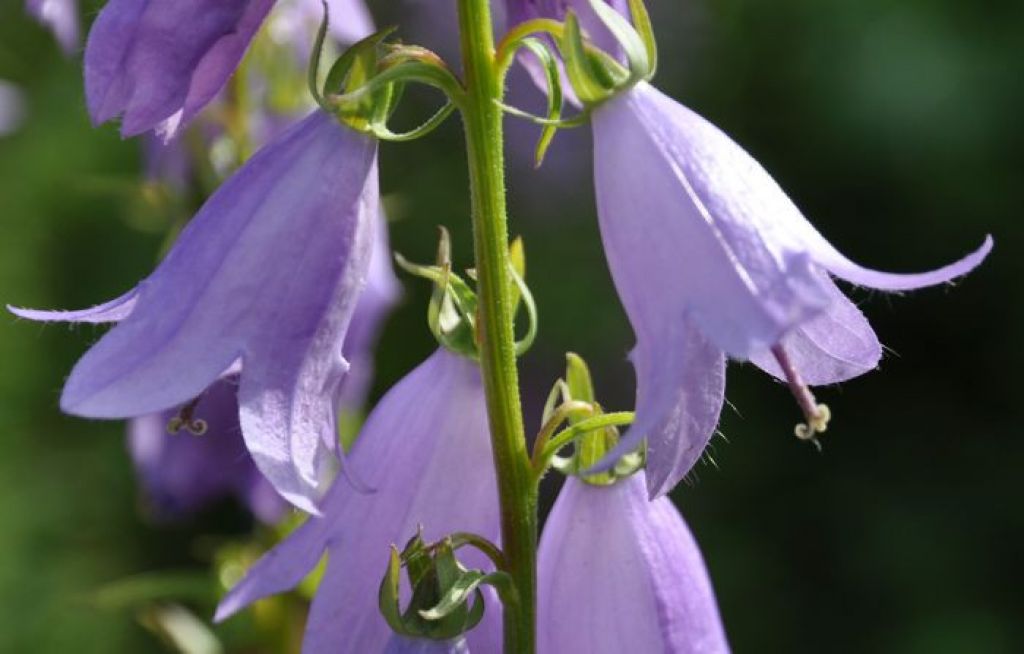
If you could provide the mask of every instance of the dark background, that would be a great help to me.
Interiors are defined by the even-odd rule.
[[[712,452],[718,467],[703,464],[673,495],[705,551],[732,644],[737,652],[1017,652],[1024,646],[1021,544],[1024,540],[1020,379],[1023,298],[1021,192],[1024,187],[1024,4],[1019,2],[758,0],[652,0],[662,55],[657,85],[721,126],[758,158],[831,241],[858,262],[893,271],[934,268],[976,247],[986,232],[995,235],[996,249],[984,266],[956,286],[896,296],[853,290],[889,351],[880,371],[819,393],[835,415],[821,455],[791,436],[798,413],[785,388],[747,365],[730,365],[727,410]],[[93,328],[44,327],[0,316],[0,652],[138,652],[158,647],[127,613],[99,611],[82,599],[99,584],[141,571],[201,563],[195,543],[210,534],[243,532],[246,523],[230,505],[176,528],[152,526],[141,514],[120,424],[72,419],[57,412],[58,389],[73,362],[101,332]],[[112,127],[92,130],[84,114],[79,59],[65,60],[45,32],[24,18],[20,1],[0,0],[0,76],[25,90],[29,111],[19,132],[0,138],[0,301],[29,306],[80,308],[117,295],[150,271],[161,244],[161,232],[138,209],[138,143],[120,141]],[[531,128],[510,124],[512,229],[527,240],[528,274],[541,311],[541,338],[522,363],[523,392],[533,414],[561,370],[563,353],[573,349],[590,361],[604,406],[630,409],[634,376],[624,357],[633,342],[603,261],[594,217],[586,134],[559,135],[552,159],[537,173],[527,163]],[[431,259],[439,223],[451,228],[460,265],[470,266],[465,172],[458,123],[453,121],[427,140],[383,147],[381,166],[395,249],[418,261]],[[433,348],[424,320],[427,286],[403,275],[407,296],[382,335],[376,396]],[[402,16],[392,2],[370,3],[382,23]]]

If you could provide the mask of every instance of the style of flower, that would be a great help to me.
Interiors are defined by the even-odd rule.
[[[441,348],[394,386],[382,399],[369,416],[348,457],[348,463],[372,487],[372,493],[358,492],[341,478],[334,484],[322,503],[322,515],[313,517],[255,564],[242,581],[229,592],[218,609],[217,620],[223,620],[255,600],[291,588],[316,566],[326,550],[328,566],[310,610],[302,652],[313,654],[339,651],[380,652],[387,645],[392,633],[378,608],[378,590],[387,566],[391,544],[404,545],[422,525],[424,540],[431,541],[454,532],[472,532],[496,542],[500,531],[498,505],[483,387],[477,364]],[[500,609],[490,602],[482,623],[466,636],[474,652],[500,652]],[[483,556],[463,548],[459,557],[470,567],[489,567]]]
[[[217,95],[237,66],[276,0],[110,0],[99,13],[88,35],[84,64],[87,106],[94,124],[101,124],[118,116],[122,117],[121,132],[127,138],[153,129],[166,139],[171,138]],[[360,0],[332,0],[332,32],[345,40],[367,29],[368,15]],[[289,0],[294,4],[304,5],[306,14],[310,11],[309,0]]]
[[[11,309],[16,315],[35,320],[82,322],[120,322],[82,357],[67,380],[61,399],[62,410],[83,417],[118,418],[141,416],[189,403],[228,371],[240,365],[239,412],[243,436],[257,466],[287,500],[313,513],[321,481],[333,464],[337,441],[335,412],[339,386],[349,366],[341,354],[344,337],[365,281],[379,208],[375,140],[344,126],[325,112],[316,111],[260,151],[213,195],[184,230],[173,248],[151,276],[121,297],[91,309],[70,312]]]
[[[993,245],[990,238],[966,258],[928,273],[892,274],[867,269],[848,260],[816,231],[770,176],[749,154],[712,124],[643,82],[593,110],[594,174],[600,227],[608,265],[638,341],[631,357],[637,372],[636,421],[612,456],[621,455],[648,439],[648,480],[652,497],[665,493],[681,479],[700,456],[714,428],[723,400],[725,357],[749,361],[789,383],[807,419],[802,435],[811,437],[827,423],[827,408],[816,404],[807,386],[836,383],[875,369],[882,353],[878,340],[860,311],[836,287],[829,275],[873,289],[899,291],[945,283],[970,271],[984,259]]]
[[[188,406],[188,424],[184,424],[178,409],[137,418],[129,422],[128,447],[144,491],[147,507],[156,518],[162,520],[182,519],[225,497],[235,497],[248,508],[257,519],[268,524],[280,521],[288,506],[254,465],[245,447],[238,420],[237,377],[231,376],[214,383],[194,406]]]
[[[26,0],[26,9],[38,22],[46,27],[51,31],[66,54],[71,54],[79,47],[80,39],[78,0]]]
[[[642,471],[608,486],[593,486],[577,478],[568,476],[543,529],[538,557],[538,654],[619,654],[623,652],[663,652],[667,654],[721,654],[729,651],[710,580],[696,542],[669,498],[647,499]]]

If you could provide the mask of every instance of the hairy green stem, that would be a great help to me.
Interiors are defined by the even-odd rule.
[[[496,101],[503,97],[503,85],[496,68],[489,0],[458,0],[460,39],[464,70],[465,101],[461,107],[467,144],[479,305],[479,347],[500,501],[502,541],[506,569],[515,587],[514,599],[504,605],[504,650],[506,654],[534,654],[535,648],[537,513],[537,489],[524,434],[517,373],[505,195],[502,113]]]

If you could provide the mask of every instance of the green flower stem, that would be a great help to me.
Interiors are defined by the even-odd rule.
[[[508,654],[534,654],[535,648],[537,511],[537,488],[525,439],[519,391],[513,323],[513,309],[505,194],[502,112],[497,103],[503,96],[503,88],[496,66],[489,0],[458,0],[460,39],[464,70],[465,100],[461,108],[467,144],[479,305],[478,340],[501,508],[502,545],[506,567],[516,591],[504,607],[504,651]]]

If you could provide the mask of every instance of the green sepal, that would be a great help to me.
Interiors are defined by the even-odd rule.
[[[605,25],[622,48],[628,62],[630,74],[624,85],[629,86],[642,79],[646,79],[652,71],[648,48],[641,36],[629,21],[603,0],[590,0],[591,7],[601,22]]]
[[[485,599],[479,588],[482,583],[492,583],[498,586],[507,585],[507,574],[468,570],[459,563],[455,556],[455,546],[449,537],[431,545],[426,544],[419,532],[401,552],[393,545],[379,592],[379,604],[382,615],[392,631],[408,637],[449,640],[469,631],[482,620],[485,609]],[[400,601],[401,571],[404,566],[413,592],[408,607],[403,611]]]
[[[392,141],[409,141],[429,134],[452,114],[463,94],[460,84],[436,54],[424,48],[399,44],[387,45],[383,42],[396,30],[393,26],[381,30],[355,43],[337,58],[328,71],[321,90],[317,85],[326,29],[326,10],[325,22],[321,24],[310,63],[308,82],[314,98],[323,109],[337,116],[351,127],[370,133],[378,139]],[[446,102],[421,125],[405,132],[394,132],[387,125],[398,104],[405,86],[408,82],[420,82],[440,89],[446,96]],[[382,57],[382,47],[388,50]]]
[[[526,274],[525,243],[521,237],[516,237],[510,244],[508,250],[509,261],[512,269],[520,278],[525,280]],[[509,285],[509,294],[513,310],[513,318],[518,308],[518,304],[520,300],[520,293],[519,284],[513,281]]]
[[[577,97],[586,105],[598,104],[611,96],[610,74],[595,63],[594,58],[589,55],[585,46],[577,15],[571,10],[565,15],[564,32],[560,44],[566,71]]]
[[[451,270],[450,249],[450,238],[446,229],[440,226],[436,265],[428,266],[411,263],[399,254],[395,253],[395,260],[400,267],[410,273],[434,282],[434,289],[428,307],[428,325],[439,344],[456,353],[474,359],[478,358],[476,338],[476,320],[478,305],[476,294],[464,280]]]
[[[385,575],[380,587],[378,602],[381,613],[390,628],[397,633],[401,633],[406,629],[402,617],[400,604],[401,560],[397,547],[392,545]]]
[[[513,264],[510,263],[509,268],[510,277],[518,290],[518,294],[527,313],[527,334],[515,342],[515,351],[517,356],[521,356],[529,350],[535,340],[538,330],[538,314],[534,298],[525,281]]]
[[[566,354],[566,372],[565,381],[570,399],[592,403],[596,400],[592,379],[589,368],[583,359],[577,354],[570,352]]]
[[[648,70],[643,79],[651,80],[656,72],[658,64],[658,50],[651,19],[643,0],[627,0],[633,22],[633,26],[637,32],[646,49],[648,64]]]
[[[561,75],[557,59],[546,42],[536,38],[524,38],[521,43],[522,47],[527,48],[539,61],[545,72],[548,99],[546,117],[549,121],[556,121],[560,119],[563,106],[563,93],[561,85]],[[558,128],[556,123],[548,123],[542,127],[541,134],[535,149],[535,167],[539,169]]]
[[[429,609],[419,611],[420,616],[428,620],[439,620],[449,616],[473,596],[477,596],[474,604],[482,604],[482,596],[479,587],[485,584],[490,585],[499,590],[499,594],[507,594],[512,585],[511,577],[506,573],[502,571],[485,572],[480,570],[465,570],[454,579],[448,590],[437,604]]]
[[[366,70],[365,62],[371,58],[376,62],[376,51],[386,38],[396,31],[397,26],[389,26],[374,33],[353,44],[334,62],[329,70],[323,85],[322,97],[353,90],[365,82],[365,78],[360,79],[361,75],[356,75],[354,79],[349,77],[358,60],[363,64],[363,70]]]
[[[311,51],[310,60],[307,71],[307,84],[310,93],[318,105],[323,106],[323,97],[318,86],[320,66],[324,48],[326,35],[329,24],[329,8],[326,0],[321,0],[323,11],[323,17],[317,31],[314,43]]]
[[[644,462],[643,448],[621,458],[612,470],[591,474],[584,474],[604,458],[619,442],[619,425],[632,423],[632,412],[605,413],[603,407],[597,402],[592,376],[586,363],[579,355],[569,352],[566,356],[566,374],[551,390],[544,408],[544,429],[538,439],[542,449],[533,456],[535,472],[541,475],[548,464],[564,474],[572,474],[593,485],[609,485],[634,473],[642,467]],[[564,420],[569,426],[548,438],[543,434],[551,434],[557,426],[548,423],[555,420]],[[571,444],[575,446],[570,456],[558,456],[558,451]]]

